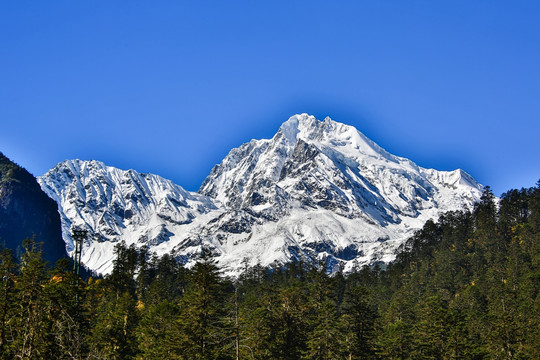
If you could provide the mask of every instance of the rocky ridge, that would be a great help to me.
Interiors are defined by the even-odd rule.
[[[436,218],[441,212],[471,207],[480,197],[483,187],[462,170],[442,171],[422,168],[408,159],[390,154],[353,127],[326,118],[323,122],[306,114],[290,117],[271,139],[253,140],[234,149],[212,170],[197,193],[189,192],[159,176],[116,169],[95,161],[72,160],[61,163],[39,179],[44,191],[57,201],[62,218],[63,234],[68,250],[73,249],[68,227],[74,224],[87,226],[95,236],[83,247],[83,261],[94,270],[105,273],[111,270],[113,244],[121,240],[141,246],[145,245],[159,254],[171,251],[183,262],[190,263],[199,256],[202,248],[212,252],[225,270],[233,275],[246,265],[268,264],[302,258],[309,260],[324,259],[332,270],[342,263],[348,270],[351,266],[393,261],[398,247],[430,218]]]

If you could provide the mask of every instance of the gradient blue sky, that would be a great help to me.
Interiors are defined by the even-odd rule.
[[[332,1],[15,1],[0,2],[0,151],[38,176],[65,158],[95,159],[116,167],[154,173],[169,178],[189,190],[196,190],[213,167],[232,149],[253,138],[270,138],[290,115],[304,112],[353,125],[388,151],[409,158],[422,166],[445,170],[462,168],[483,184],[492,186],[496,195],[511,188],[533,186],[540,177],[540,1],[418,1],[412,0]]]

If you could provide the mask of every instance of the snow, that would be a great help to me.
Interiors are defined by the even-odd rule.
[[[300,258],[315,260],[327,257],[335,264],[341,261],[346,270],[358,265],[393,261],[400,245],[428,220],[437,218],[441,212],[471,207],[480,197],[483,187],[462,170],[442,171],[421,168],[410,160],[390,154],[353,127],[327,118],[322,122],[307,114],[299,114],[287,119],[272,139],[253,140],[234,149],[211,172],[197,193],[187,191],[170,181],[155,175],[117,169],[96,161],[66,160],[38,179],[43,190],[58,203],[67,250],[73,251],[70,225],[84,225],[94,235],[83,244],[83,262],[94,271],[108,274],[112,269],[114,245],[120,241],[139,246],[145,245],[159,255],[171,252],[189,266],[197,259],[203,246],[211,251],[228,274],[237,274],[246,265],[281,263]]]

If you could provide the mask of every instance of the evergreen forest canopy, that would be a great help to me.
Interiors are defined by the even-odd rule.
[[[396,260],[385,269],[364,267],[347,274],[328,275],[324,264],[292,263],[285,267],[247,268],[238,279],[223,278],[210,257],[206,256],[190,269],[185,268],[169,254],[160,258],[120,243],[117,247],[113,273],[104,278],[77,282],[67,259],[59,261],[53,269],[47,268],[35,243],[31,239],[24,243],[25,252],[17,262],[8,248],[1,251],[0,259],[0,359],[385,359],[540,359],[540,180],[535,188],[508,191],[502,196],[498,207],[488,187],[474,210],[446,213],[436,222],[430,221],[403,246]]]

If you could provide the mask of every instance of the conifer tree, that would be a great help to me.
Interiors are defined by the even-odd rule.
[[[301,283],[294,282],[289,286],[279,290],[277,307],[273,309],[274,313],[272,315],[276,321],[275,336],[271,351],[273,358],[288,359],[299,359],[306,346],[306,330],[307,326],[306,321],[307,302],[305,296]]]
[[[115,295],[104,300],[99,307],[95,325],[91,337],[91,346],[90,353],[91,357],[115,360],[122,360],[133,359],[137,354],[138,349],[136,328],[138,323],[139,313],[136,305],[136,301],[129,292],[124,292],[118,296]]]
[[[340,331],[342,336],[340,344],[342,348],[343,357],[350,360],[357,359],[371,359],[375,358],[375,323],[377,316],[377,310],[371,303],[368,291],[365,287],[354,285],[346,289],[340,322]]]
[[[77,288],[76,276],[71,270],[71,262],[67,259],[60,259],[51,273],[49,279],[43,287],[45,307],[45,315],[49,326],[47,340],[47,350],[45,358],[82,359],[86,349],[84,335],[88,330],[88,323],[81,305],[85,300],[84,287]]]
[[[339,357],[339,337],[338,316],[334,290],[331,285],[332,283],[329,277],[326,273],[326,265],[323,261],[310,271],[308,279],[309,283],[308,288],[308,316],[307,325],[309,329],[309,333],[307,334],[306,349],[302,357],[304,359],[322,360],[333,359]]]
[[[44,305],[43,286],[46,280],[46,266],[41,254],[41,246],[32,239],[26,239],[23,243],[24,252],[22,255],[19,267],[19,274],[15,288],[17,309],[13,318],[13,323],[11,327],[14,331],[12,348],[14,358],[27,359],[41,358],[45,356],[45,343],[43,336],[47,334],[47,326],[44,316]]]
[[[222,284],[217,267],[209,254],[205,253],[201,260],[195,264],[189,275],[189,284],[185,294],[180,301],[180,315],[175,326],[175,331],[171,339],[170,346],[174,348],[175,354],[182,359],[212,359],[227,358],[223,352],[222,345],[228,336],[222,321],[224,310],[222,305],[224,301]]]
[[[139,351],[138,359],[152,360],[153,359],[170,359],[175,357],[173,349],[176,341],[174,323],[180,312],[179,306],[175,303],[170,301],[165,300],[158,303],[145,305],[142,317],[137,330],[137,339]]]
[[[448,341],[449,332],[448,311],[448,307],[444,300],[439,296],[430,296],[419,304],[419,318],[414,327],[414,348],[411,353],[413,358],[432,359],[440,359],[447,358],[447,353],[446,348]]]
[[[11,339],[10,320],[13,314],[15,303],[15,292],[14,292],[16,265],[15,259],[11,250],[9,249],[2,249],[0,252],[0,359],[9,359],[11,355],[8,346],[8,339]]]
[[[105,280],[101,289],[103,293],[97,298],[89,300],[95,300],[96,312],[91,336],[89,337],[90,347],[90,355],[94,357],[119,360],[132,359],[136,356],[138,348],[136,341],[136,330],[140,314],[137,305],[136,295],[137,289],[136,275],[140,260],[138,251],[133,245],[128,247],[122,242],[115,246],[116,257],[112,272]]]
[[[124,242],[120,242],[115,246],[114,251],[116,258],[115,258],[112,272],[108,278],[109,281],[117,292],[117,296],[121,296],[125,291],[134,296],[137,290],[136,275],[139,265],[140,258],[139,253],[133,244],[128,247]]]
[[[178,301],[184,292],[186,284],[186,270],[181,263],[177,262],[172,255],[166,254],[159,258],[154,258],[151,262],[148,272],[151,273],[150,279],[145,296],[143,298],[145,304],[156,304],[165,301]]]
[[[266,278],[264,282],[258,283],[251,281],[246,285],[241,288],[244,292],[243,301],[240,307],[240,312],[244,314],[243,338],[246,339],[243,349],[245,352],[249,352],[247,358],[250,359],[252,355],[257,359],[273,359],[272,355],[273,351],[276,347],[275,342],[279,327],[280,326],[276,315],[278,304],[278,296],[279,290],[266,284]]]

